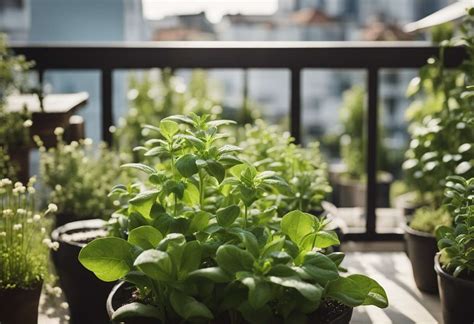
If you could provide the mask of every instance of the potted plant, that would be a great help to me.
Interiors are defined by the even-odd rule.
[[[474,156],[474,131],[472,133],[474,116],[472,94],[469,86],[472,82],[474,55],[472,44],[473,36],[472,30],[473,18],[471,9],[471,15],[464,21],[462,38],[467,47],[468,57],[457,71],[444,72],[442,64],[436,63],[437,70],[431,65],[436,64],[430,60],[428,64],[435,81],[427,82],[431,87],[436,86],[436,93],[443,98],[443,105],[434,112],[423,117],[421,121],[417,119],[409,126],[412,137],[409,148],[406,153],[407,160],[402,164],[406,174],[406,180],[411,189],[426,203],[436,210],[442,204],[444,188],[447,176],[457,175],[469,178],[474,177],[474,170],[472,163]],[[419,232],[414,232],[407,227],[408,246],[411,250],[410,259],[414,268],[415,278],[417,273],[426,273],[424,269],[433,268],[432,259],[436,250],[436,243],[433,237]],[[434,273],[423,276],[423,284],[418,288],[432,291],[436,285]],[[431,229],[437,225],[447,225],[444,217],[438,217],[433,213],[433,219],[429,220]],[[426,258],[420,259],[414,251],[425,251]],[[455,44],[456,39],[444,45]],[[453,83],[453,72],[457,81]],[[444,49],[440,49],[442,58]],[[448,73],[447,77],[443,78],[444,73]],[[428,218],[424,216],[425,222],[428,222]],[[416,280],[417,284],[422,281]]]
[[[342,161],[344,162],[344,169],[338,171],[337,174],[333,174],[329,177],[334,180],[335,193],[334,198],[336,206],[345,207],[365,206],[366,200],[366,165],[365,156],[367,138],[363,127],[366,123],[365,112],[365,90],[361,87],[355,86],[344,93],[344,98],[341,110],[341,120],[343,125],[344,131],[340,138],[340,149]],[[394,176],[384,170],[377,173],[377,190],[376,203],[377,207],[390,207],[390,186]],[[387,160],[388,154],[380,139],[383,138],[383,128],[379,125],[377,141],[378,151],[379,151],[377,164],[381,170],[387,167]]]
[[[80,249],[88,242],[98,237],[103,237],[108,234],[107,221],[115,208],[113,199],[108,197],[109,189],[115,181],[120,181],[121,173],[119,158],[102,143],[97,149],[90,139],[76,141],[66,144],[63,139],[63,129],[58,127],[55,131],[57,139],[57,145],[46,150],[39,138],[35,138],[40,148],[40,178],[46,189],[49,189],[49,200],[58,205],[58,211],[55,221],[55,228],[51,234],[53,239],[59,243],[59,248],[53,252],[52,256],[61,286],[65,294],[69,307],[72,323],[104,323],[107,319],[105,308],[101,306],[106,299],[112,285],[98,280],[81,266],[77,259]]]
[[[335,233],[324,229],[324,221],[313,215],[294,210],[280,218],[259,208],[261,199],[276,192],[288,190],[286,182],[273,171],[258,171],[253,165],[241,159],[241,148],[226,143],[218,128],[232,122],[219,120],[209,121],[208,116],[190,116],[174,116],[163,119],[158,127],[148,126],[157,136],[140,148],[145,155],[159,157],[159,162],[152,165],[132,163],[124,166],[140,170],[147,175],[146,187],[137,192],[136,187],[117,186],[113,191],[131,199],[118,213],[116,220],[122,230],[122,237],[110,237],[97,239],[84,246],[79,256],[80,262],[100,279],[107,281],[124,280],[127,284],[119,284],[110,295],[107,305],[112,320],[117,322],[138,323],[154,322],[171,323],[191,322],[204,323],[266,323],[290,320],[299,323],[308,319],[316,321],[323,318],[329,322],[348,323],[353,307],[364,304],[386,307],[388,303],[384,290],[374,280],[361,275],[339,276],[342,253],[326,253],[327,248],[339,242]]]
[[[331,221],[329,226],[338,233],[339,238],[342,239],[342,228],[345,223],[334,214],[330,214],[324,207],[329,202],[323,203],[332,190],[327,177],[327,166],[320,152],[318,142],[309,143],[307,147],[294,144],[294,138],[287,132],[283,132],[278,125],[269,125],[261,120],[256,120],[254,125],[246,125],[244,138],[240,145],[243,149],[240,155],[246,160],[251,162],[261,171],[272,170],[288,183],[288,190],[268,196],[261,200],[262,208],[275,209],[278,216],[282,216],[292,210],[297,209],[315,215],[326,214]]]
[[[435,231],[438,226],[452,226],[452,218],[448,211],[443,208],[435,209],[424,207],[416,210],[410,223],[405,229],[405,236],[407,253],[411,262],[416,286],[422,291],[430,293],[438,293],[438,288],[436,274],[434,271],[434,256],[437,252]]]
[[[57,243],[53,243],[49,240],[47,231],[48,221],[45,217],[49,214],[55,212],[57,208],[54,204],[50,204],[44,213],[38,212],[36,208],[36,196],[32,178],[26,187],[19,182],[14,184],[10,179],[5,178],[0,181],[0,199],[1,203],[0,216],[0,253],[1,257],[0,268],[0,322],[7,324],[21,323],[28,324],[37,324],[39,298],[43,283],[48,267],[48,249],[57,247]]]
[[[467,180],[461,177],[455,176],[447,177],[446,188],[447,206],[455,217],[454,227],[441,226],[437,229],[436,234],[438,245],[440,251],[435,260],[435,269],[438,276],[438,282],[444,323],[449,324],[473,323],[474,319],[474,309],[472,306],[472,296],[474,296],[474,249],[473,245],[474,241],[474,178]]]

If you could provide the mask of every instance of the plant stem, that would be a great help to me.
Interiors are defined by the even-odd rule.
[[[244,228],[247,228],[248,222],[248,208],[245,204],[244,206]]]

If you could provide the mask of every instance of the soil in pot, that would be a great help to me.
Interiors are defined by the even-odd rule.
[[[413,229],[406,225],[405,230],[405,238],[407,254],[411,262],[415,282],[418,289],[424,292],[434,294],[438,292],[438,288],[436,276],[434,269],[434,257],[438,251],[436,239],[432,234],[419,231]]]
[[[59,243],[59,249],[52,252],[53,261],[55,265],[59,280],[69,306],[70,315],[72,324],[102,324],[108,322],[108,316],[105,307],[107,297],[113,287],[114,283],[109,283],[99,280],[94,274],[83,267],[78,260],[78,256],[82,247],[89,242],[98,237],[105,236],[107,233],[105,228],[106,222],[98,219],[73,222],[66,224],[56,229],[52,232],[52,238]]]
[[[309,315],[308,323],[317,324],[349,324],[352,317],[353,309],[338,302],[333,300],[324,300],[319,309],[314,313]],[[110,317],[111,317],[115,310],[124,305],[132,302],[137,301],[134,295],[135,288],[124,282],[119,282],[113,289],[107,299],[107,311]],[[135,317],[121,323],[130,324],[159,324],[159,320],[141,317]],[[230,324],[231,322],[228,314],[223,314],[214,320],[211,324]],[[247,322],[240,318],[237,323],[245,324]],[[274,324],[283,324],[283,322],[275,322]]]
[[[0,323],[5,324],[37,324],[38,316],[38,307],[43,283],[42,281],[30,289],[15,288],[11,289],[0,289]]]
[[[436,272],[438,276],[438,283],[444,324],[470,324],[474,323],[474,276],[468,277],[455,277],[445,271],[441,266],[439,262],[439,255],[437,255],[434,260]]]

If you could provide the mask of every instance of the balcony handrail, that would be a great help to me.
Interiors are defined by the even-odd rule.
[[[42,82],[44,71],[54,69],[96,69],[101,71],[102,129],[102,138],[110,143],[112,139],[109,129],[113,124],[112,79],[113,71],[123,69],[172,68],[235,68],[239,69],[258,68],[282,68],[289,69],[291,73],[290,92],[290,130],[298,143],[301,138],[301,70],[307,68],[334,69],[362,69],[367,71],[367,139],[366,162],[367,177],[366,192],[366,231],[362,233],[349,233],[348,238],[356,240],[395,240],[402,239],[402,233],[376,233],[376,208],[375,199],[377,191],[376,174],[378,108],[379,76],[379,69],[418,68],[424,65],[428,58],[439,55],[439,47],[426,42],[160,42],[130,43],[102,42],[100,43],[13,43],[12,48],[18,54],[23,54],[29,59],[35,61]],[[450,47],[445,49],[444,60],[445,67],[457,67],[467,55],[464,47]]]

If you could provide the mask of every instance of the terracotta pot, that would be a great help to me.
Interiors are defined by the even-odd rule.
[[[132,292],[128,283],[123,282],[119,282],[110,293],[107,299],[107,311],[111,319],[113,312],[120,307],[123,302],[131,299],[131,294]],[[349,307],[345,307],[342,313],[331,319],[323,318],[317,312],[309,315],[308,323],[340,324],[349,324],[352,316],[353,308]],[[142,317],[138,317],[134,318],[131,318],[126,321],[120,323],[131,324],[159,324],[159,320]],[[231,324],[230,317],[224,314],[210,322],[212,324]],[[242,324],[247,323],[245,320],[241,319],[237,322]],[[279,322],[274,324],[280,324]]]
[[[105,308],[105,304],[107,297],[115,283],[110,283],[104,282],[99,279],[91,272],[83,267],[78,260],[78,256],[81,249],[87,242],[79,241],[75,241],[70,238],[66,238],[68,234],[84,232],[102,229],[106,226],[106,222],[99,219],[71,222],[55,229],[52,233],[52,240],[59,242],[59,249],[52,252],[52,258],[58,274],[60,283],[68,303],[71,317],[70,323],[85,324],[102,324],[108,322],[108,316]]]
[[[0,289],[0,323],[5,324],[37,324],[38,316],[38,307],[43,283],[42,281],[30,289],[15,288],[11,289]]]
[[[422,291],[433,294],[438,293],[438,288],[436,276],[434,269],[434,257],[438,251],[436,239],[431,233],[427,233],[415,230],[408,226],[405,226],[405,237],[407,253],[411,263],[414,277],[417,288]]]
[[[439,255],[435,255],[434,262],[435,266],[434,268],[437,274],[439,291],[444,324],[470,324],[474,323],[474,280],[468,280],[455,277],[443,270],[439,262]]]

